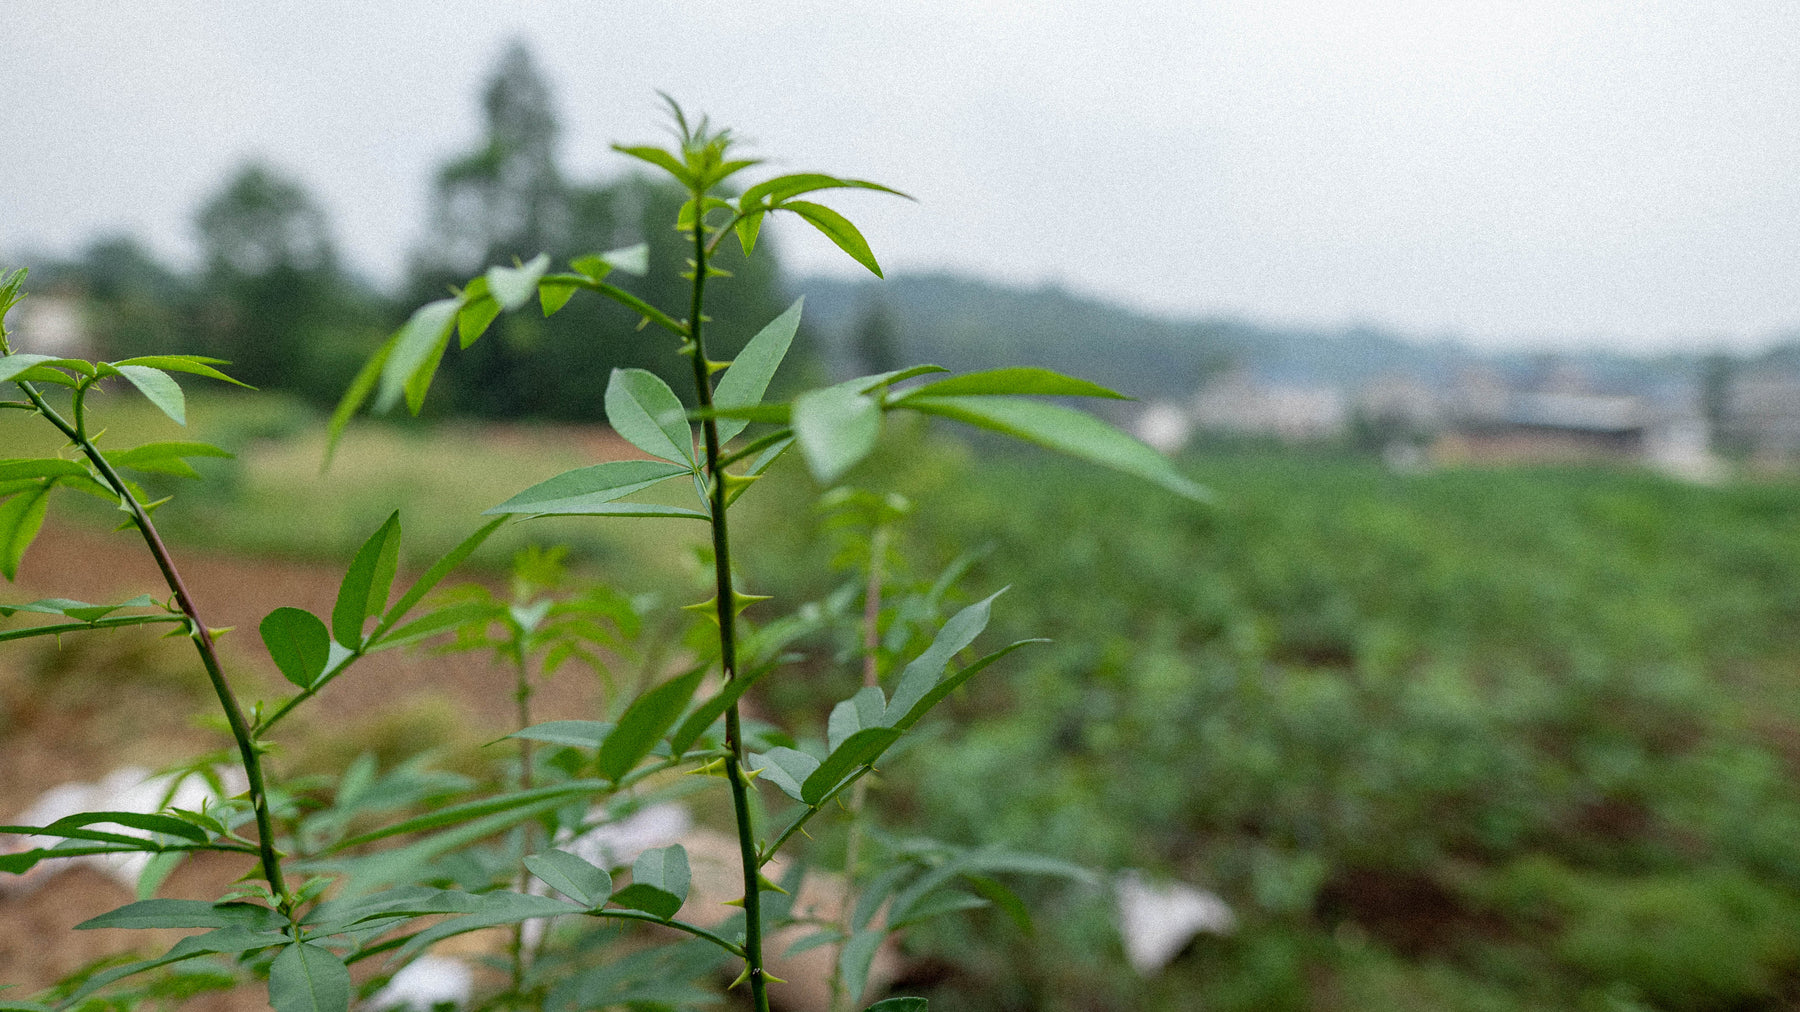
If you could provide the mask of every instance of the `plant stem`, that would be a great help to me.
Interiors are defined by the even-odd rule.
[[[694,222],[694,272],[691,309],[687,325],[698,405],[708,414],[702,421],[711,503],[711,526],[715,567],[715,588],[722,670],[728,683],[737,677],[735,625],[736,599],[730,563],[726,494],[716,418],[711,417],[712,383],[703,332],[704,287],[709,268],[704,219]],[[731,788],[744,882],[745,942],[746,972],[756,1012],[768,1012],[769,1007],[763,961],[760,913],[760,864],[753,836],[738,703],[733,702],[726,714],[726,773]],[[696,206],[704,207],[705,192],[695,190]]]
[[[511,646],[515,677],[516,722],[520,731],[532,725],[530,701],[532,694],[529,659],[524,646],[525,631],[521,628]],[[516,999],[522,997],[529,960],[525,923],[520,921],[513,926],[510,948],[512,989]],[[530,891],[531,879],[522,861],[533,850],[534,822],[528,821],[519,826],[516,832],[517,858],[519,862],[515,889],[522,893]],[[535,786],[532,766],[534,758],[533,741],[522,737],[519,741],[519,768],[514,779],[514,790],[525,791]]]
[[[863,683],[866,688],[879,686],[879,624],[885,561],[889,533],[887,524],[877,519],[871,534],[869,569],[865,589],[865,603],[863,615]],[[839,927],[845,941],[836,947],[840,955],[853,930],[854,909],[857,897],[856,880],[862,841],[862,822],[860,817],[867,800],[868,782],[860,779],[854,786],[849,804],[843,877],[844,893]],[[848,1007],[850,1000],[843,986],[841,959],[834,959],[830,976],[830,1010],[834,1012]]]
[[[258,831],[258,851],[263,874],[283,914],[292,916],[294,900],[285,883],[278,853],[259,750],[243,711],[222,670],[211,629],[204,623],[167,547],[143,505],[86,434],[80,411],[82,390],[78,390],[74,404],[77,420],[73,426],[52,409],[30,383],[19,383],[39,412],[80,449],[117,495],[138,528],[190,628],[190,636],[228,722],[244,768]]]

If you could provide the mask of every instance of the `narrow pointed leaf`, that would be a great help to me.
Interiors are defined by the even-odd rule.
[[[0,504],[0,572],[9,581],[14,579],[24,554],[40,530],[47,512],[49,484],[15,494]]]
[[[178,383],[165,372],[159,369],[141,365],[120,365],[115,367],[118,373],[133,385],[152,403],[178,424],[185,426],[185,398]]]
[[[881,269],[864,238],[852,223],[837,212],[825,206],[805,201],[790,200],[782,203],[779,208],[797,213],[846,253],[878,277],[883,277]]]
[[[552,849],[524,858],[524,865],[533,875],[550,887],[589,908],[596,908],[604,905],[612,893],[613,886],[609,873],[574,854],[558,849]]]
[[[758,332],[746,345],[720,379],[713,398],[715,406],[722,408],[749,407],[759,405],[775,373],[788,352],[800,321],[804,298],[797,300],[786,310]],[[721,444],[741,433],[749,422],[739,419],[727,419],[717,425]]]
[[[604,397],[607,421],[619,435],[643,451],[661,459],[693,465],[694,461],[691,433],[680,401],[664,381],[654,374],[642,369],[614,369]]]
[[[650,146],[631,146],[613,145],[614,150],[662,168],[684,184],[690,183],[694,177],[686,165],[669,152]]]
[[[14,458],[0,461],[0,482],[9,482],[22,480],[61,477],[80,477],[88,474],[86,467],[80,462],[58,458]]]
[[[260,622],[259,631],[269,655],[283,675],[291,682],[302,689],[310,688],[324,672],[330,658],[331,635],[323,622],[311,613],[298,608],[282,607],[271,612]]]
[[[153,355],[136,357],[109,363],[115,370],[127,366],[144,366],[162,370],[188,373],[233,384],[248,389],[256,389],[212,367],[229,363],[221,359],[199,356],[175,355]]]
[[[1015,642],[997,651],[992,652],[953,674],[942,679],[921,697],[904,714],[896,714],[891,707],[888,717],[894,727],[902,731],[910,729],[926,713],[973,676],[1011,652],[1027,645],[1050,641],[1039,638],[1035,638]]]
[[[912,396],[1022,395],[1080,396],[1119,399],[1130,399],[1110,389],[1081,379],[1037,367],[1012,367],[966,374],[933,381],[906,391],[896,400],[901,403]]]
[[[1153,482],[1192,500],[1208,501],[1211,494],[1179,473],[1167,459],[1145,444],[1086,413],[1050,403],[1009,397],[908,397],[899,406],[963,422],[1013,436]]]
[[[489,295],[471,299],[458,311],[457,320],[460,347],[466,349],[478,340],[484,334],[501,312],[501,304]]]
[[[460,565],[484,543],[487,538],[505,522],[505,517],[491,521],[466,538],[453,549],[434,563],[383,616],[383,624],[390,626],[406,614],[451,572]]]
[[[773,670],[775,665],[771,663],[747,674],[741,674],[725,686],[719,693],[697,707],[670,737],[671,754],[680,755],[735,702],[764,675]]]
[[[834,788],[859,767],[872,763],[900,737],[900,731],[893,728],[875,727],[857,731],[830,753],[825,761],[802,782],[801,800],[815,806]]]
[[[895,715],[895,721],[903,717],[938,684],[949,663],[957,653],[972,643],[989,622],[992,603],[1005,589],[963,609],[946,622],[927,649],[905,667],[889,705],[889,712]]]
[[[698,668],[655,687],[633,701],[602,745],[598,756],[597,767],[602,775],[613,781],[619,780],[643,759],[676,722],[701,682],[706,669]]]
[[[458,299],[448,298],[429,303],[417,309],[398,332],[381,368],[375,410],[382,412],[389,411],[397,404],[410,385],[417,386],[414,377],[428,368],[441,354],[455,324],[460,303]]]
[[[821,484],[829,484],[872,451],[880,432],[880,410],[875,401],[852,390],[839,386],[810,391],[794,399],[791,421],[797,443],[812,473]]]
[[[199,477],[193,468],[185,463],[186,458],[203,457],[230,459],[235,455],[225,450],[207,443],[186,441],[152,442],[106,455],[107,460],[116,466],[123,466],[146,472],[170,474],[182,477]]]
[[[734,230],[746,256],[752,253],[756,244],[765,215],[762,211],[746,215],[735,223]]]
[[[616,725],[609,722],[581,720],[560,720],[539,723],[512,733],[506,737],[544,742],[564,746],[597,750]]]
[[[335,408],[327,426],[327,443],[324,462],[328,464],[350,420],[361,408],[375,388],[384,370],[386,362],[398,341],[399,333],[388,338],[362,366]]]
[[[363,625],[369,617],[379,614],[385,608],[392,581],[397,571],[401,531],[398,511],[395,511],[357,552],[341,584],[332,615],[331,628],[334,638],[344,646],[355,649],[361,645]]]
[[[611,502],[677,475],[690,473],[690,469],[674,463],[650,460],[630,460],[609,462],[568,471],[532,486],[486,512],[490,514],[544,514],[581,513],[594,506]]]
[[[553,315],[566,305],[580,286],[571,282],[552,279],[540,283],[539,296],[543,314],[546,318]]]
[[[855,933],[842,947],[839,954],[839,975],[848,998],[853,1002],[859,1000],[866,987],[869,972],[877,951],[886,933],[878,930],[863,930]]]

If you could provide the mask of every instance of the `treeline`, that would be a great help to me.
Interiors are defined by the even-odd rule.
[[[268,164],[249,164],[236,171],[194,215],[202,256],[193,272],[174,270],[133,238],[106,237],[67,262],[36,266],[38,291],[68,291],[81,297],[88,336],[106,358],[172,350],[213,355],[233,362],[232,373],[259,387],[289,391],[323,404],[336,400],[367,355],[415,308],[490,266],[549,252],[558,264],[583,254],[645,241],[652,261],[648,277],[621,279],[634,293],[678,317],[686,315],[679,274],[688,254],[682,235],[667,227],[685,196],[671,186],[636,174],[592,181],[572,178],[558,164],[559,120],[550,86],[523,44],[506,50],[481,94],[485,128],[477,144],[436,171],[424,245],[413,254],[403,283],[392,293],[379,292],[345,268],[323,209],[301,184]],[[618,305],[578,299],[552,319],[510,313],[496,324],[498,333],[465,352],[452,346],[433,397],[435,411],[496,417],[596,420],[604,417],[601,392],[615,366],[671,371],[661,333],[637,330],[638,318]],[[771,256],[749,261],[727,244],[717,261],[733,277],[712,288],[710,342],[726,357],[788,302]]]

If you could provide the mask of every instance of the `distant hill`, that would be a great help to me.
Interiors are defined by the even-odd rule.
[[[1143,399],[1184,397],[1209,376],[1227,368],[1244,368],[1264,379],[1355,389],[1380,375],[1405,374],[1438,386],[1473,365],[1491,368],[1526,377],[1553,359],[1541,353],[1483,353],[1449,341],[1423,342],[1375,328],[1351,327],[1329,330],[1272,327],[1228,318],[1181,320],[1150,315],[1052,286],[1027,288],[944,274],[902,274],[881,282],[809,277],[792,286],[807,296],[807,317],[829,366],[840,376],[864,371],[855,352],[854,330],[875,307],[885,304],[893,325],[895,354],[902,363],[931,362],[958,371],[1031,363],[1078,375]],[[1645,389],[1685,381],[1696,374],[1698,355],[1665,356],[1653,359],[1588,350],[1554,357],[1555,362],[1577,366],[1599,387],[1624,390]]]

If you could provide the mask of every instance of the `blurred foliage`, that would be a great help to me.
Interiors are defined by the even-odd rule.
[[[972,579],[1005,572],[1017,587],[995,614],[1004,634],[1037,629],[1057,638],[969,691],[959,730],[909,753],[900,782],[916,785],[907,806],[925,832],[1033,847],[1096,867],[1142,867],[1217,890],[1240,915],[1236,936],[1202,936],[1159,980],[1139,981],[1123,964],[1104,897],[1038,896],[1039,937],[1016,941],[996,924],[943,928],[930,948],[959,1007],[1003,1009],[1788,1008],[1800,993],[1800,689],[1800,487],[1788,482],[1702,487],[1642,474],[1568,470],[1454,471],[1398,476],[1368,463],[1274,451],[1194,460],[1189,473],[1216,490],[1219,506],[1196,509],[1036,455],[971,470],[924,439],[872,463],[920,503],[911,553],[947,559],[983,542],[991,547]],[[803,583],[821,546],[788,541],[747,564],[778,592],[822,594]]]

